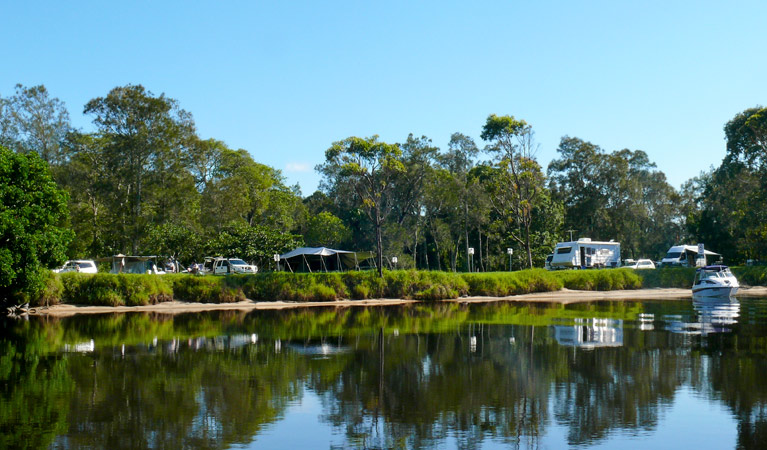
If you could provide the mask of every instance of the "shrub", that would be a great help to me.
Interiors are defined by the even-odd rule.
[[[49,306],[54,305],[60,302],[63,295],[64,287],[59,275],[49,271],[42,290],[37,298],[33,298],[29,303],[33,306]]]
[[[731,269],[740,282],[742,284],[750,286],[767,286],[767,266],[751,266],[747,267],[736,267]]]
[[[668,288],[691,288],[694,280],[696,268],[662,268],[654,270],[638,270],[634,272],[641,278],[643,288],[655,288],[659,287]]]
[[[237,277],[202,276],[188,275],[176,275],[169,277],[165,275],[171,281],[173,289],[173,297],[177,299],[189,302],[208,303],[230,303],[245,300],[245,296],[241,286],[245,281]]]

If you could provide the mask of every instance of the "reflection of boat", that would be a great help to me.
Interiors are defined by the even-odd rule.
[[[700,268],[696,271],[694,283],[692,287],[693,296],[698,298],[703,297],[721,297],[728,298],[736,294],[739,287],[739,283],[728,267],[723,265],[713,265]]]
[[[740,305],[737,299],[733,298],[706,298],[693,300],[693,306],[698,315],[698,321],[704,324],[709,324],[718,331],[730,331],[725,329],[719,330],[717,327],[736,324],[740,309]]]
[[[693,322],[686,322],[681,319],[668,321],[666,329],[672,333],[704,336],[713,333],[727,333],[732,331],[726,326],[736,324],[739,316],[740,309],[740,305],[737,299],[728,297],[693,297],[693,307],[697,315],[697,320]]]
[[[592,349],[598,347],[615,347],[623,345],[623,324],[622,320],[605,319],[595,319],[582,319],[576,320],[576,326],[554,326],[555,338],[560,345],[578,347],[586,349]]]

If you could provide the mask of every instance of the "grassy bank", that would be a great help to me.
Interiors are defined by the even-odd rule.
[[[260,301],[326,301],[340,299],[400,298],[422,300],[436,300],[456,298],[463,296],[483,296],[500,297],[538,292],[549,292],[563,289],[603,291],[662,287],[673,288],[687,288],[691,286],[695,270],[687,268],[646,270],[617,269],[551,272],[541,269],[527,270],[512,272],[476,273],[461,273],[426,271],[386,271],[381,279],[372,271],[361,272],[297,274],[283,272],[248,275],[217,276],[96,274],[92,275],[75,273],[51,274],[45,290],[35,305],[50,305],[58,303],[113,306],[131,306],[152,304],[172,300],[206,303],[227,303],[250,299]],[[767,285],[767,267],[734,268],[736,276],[746,285]]]

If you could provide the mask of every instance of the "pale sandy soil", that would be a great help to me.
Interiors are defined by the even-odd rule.
[[[62,317],[78,314],[95,314],[125,312],[151,312],[169,314],[209,311],[236,310],[242,311],[259,310],[273,310],[291,308],[318,307],[385,306],[418,303],[414,300],[392,299],[379,299],[375,300],[344,300],[320,302],[287,302],[283,301],[259,302],[248,300],[242,302],[221,304],[209,304],[175,301],[153,305],[130,307],[81,306],[62,304],[46,308],[35,308],[29,311],[32,314]],[[564,304],[614,300],[666,300],[691,299],[691,291],[687,289],[658,288],[651,289],[612,291],[580,291],[563,289],[559,291],[502,297],[469,297],[447,300],[443,302],[477,303],[503,301],[522,302],[552,302]],[[749,287],[740,289],[737,296],[741,298],[754,297],[767,297],[767,287]]]

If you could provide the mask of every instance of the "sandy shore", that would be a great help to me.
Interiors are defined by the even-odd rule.
[[[33,308],[29,314],[63,317],[78,314],[98,314],[122,312],[151,312],[167,314],[176,314],[194,312],[236,310],[240,311],[263,310],[274,310],[290,308],[323,307],[383,306],[418,303],[414,300],[392,299],[377,299],[375,300],[345,300],[318,302],[288,302],[284,301],[262,302],[248,300],[236,303],[216,304],[194,303],[175,301],[153,305],[130,307],[82,306],[61,304],[46,308]],[[692,294],[690,289],[659,288],[651,289],[612,291],[580,291],[563,289],[559,291],[502,297],[469,297],[447,300],[443,302],[474,303],[481,303],[502,301],[521,302],[551,302],[565,304],[599,301],[662,300],[690,299]],[[767,287],[747,287],[740,290],[737,296],[741,298],[754,297],[767,297]]]

